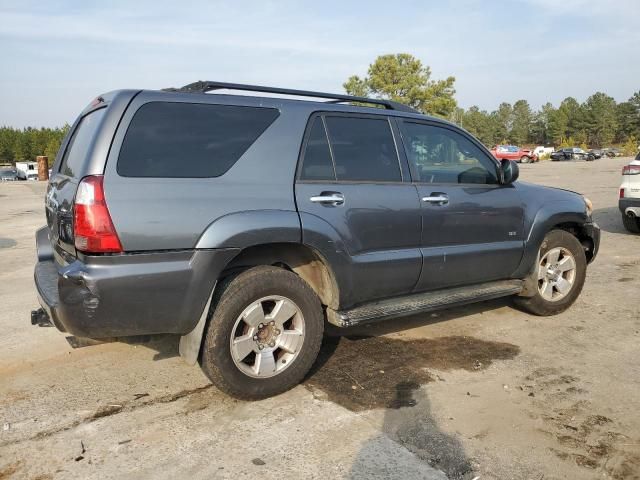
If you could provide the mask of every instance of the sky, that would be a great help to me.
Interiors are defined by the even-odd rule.
[[[640,0],[515,0],[405,1],[401,0],[337,1],[273,0],[251,1],[124,1],[0,0],[0,125],[50,127],[69,123],[98,94],[121,88],[153,89],[182,86],[197,80],[213,80],[334,92],[343,92],[342,83],[353,74],[363,76],[378,54],[411,53],[431,68],[434,80],[454,75],[457,101],[464,109],[474,105],[491,111],[504,101],[512,103],[524,97],[535,108],[549,101],[556,105],[568,95],[581,101],[600,90],[623,102],[640,89]]]

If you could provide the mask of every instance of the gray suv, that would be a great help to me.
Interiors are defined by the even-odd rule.
[[[518,165],[509,161],[498,162],[482,144],[458,126],[391,101],[304,91],[213,82],[198,82],[182,88],[159,91],[121,90],[99,96],[78,116],[56,159],[46,195],[47,225],[36,233],[38,260],[34,276],[42,308],[32,312],[32,324],[51,325],[76,336],[96,338],[162,334],[180,334],[180,352],[187,362],[200,365],[214,384],[235,397],[258,399],[283,392],[301,381],[316,359],[327,322],[342,327],[510,295],[518,306],[538,316],[560,313],[574,303],[584,284],[587,265],[597,254],[601,232],[591,217],[592,206],[586,198],[572,192],[517,182]],[[206,93],[223,89],[281,94],[277,97]]]

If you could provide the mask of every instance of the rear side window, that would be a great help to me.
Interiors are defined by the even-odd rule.
[[[269,108],[183,103],[154,102],[143,105],[136,113],[129,126],[122,145],[116,169],[120,175],[130,177],[173,177],[190,178],[217,177],[227,172],[279,115],[278,110]]]
[[[95,111],[88,114],[81,119],[71,137],[61,163],[60,172],[70,177],[77,178],[85,160],[90,146],[97,128],[106,112],[106,107]]]
[[[316,117],[309,133],[304,154],[302,170],[300,176],[301,180],[322,181],[320,180],[335,181],[335,176],[334,169],[328,142],[322,118]]]
[[[334,159],[337,181],[389,182],[398,182],[402,180],[398,158],[393,137],[389,123],[386,118],[345,117],[341,116],[328,116],[325,118]]]

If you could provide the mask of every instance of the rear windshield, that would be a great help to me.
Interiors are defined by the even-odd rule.
[[[73,133],[63,157],[60,169],[61,173],[70,177],[76,178],[82,167],[95,132],[103,117],[107,108],[101,108],[90,113],[83,117]]]
[[[279,115],[278,110],[269,108],[201,104],[153,102],[144,105],[136,112],[128,128],[118,159],[117,170],[120,175],[130,177],[176,177],[189,178],[216,177],[226,173]]]

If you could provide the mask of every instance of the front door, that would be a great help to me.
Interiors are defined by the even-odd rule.
[[[385,115],[345,115],[328,113],[312,117],[305,138],[302,161],[295,188],[297,204],[302,225],[303,241],[328,258],[341,258],[331,266],[339,280],[341,308],[346,308],[365,301],[410,293],[417,283],[421,268],[421,207],[416,188],[409,180],[408,169],[400,164],[397,148],[400,144],[393,134],[391,123]]]
[[[421,249],[423,257],[423,267],[416,291],[422,291],[509,278],[519,265],[523,250],[523,207],[515,186],[498,184],[498,163],[474,142],[471,137],[455,128],[436,123],[405,120],[400,122],[403,141],[422,204],[422,226]]]

